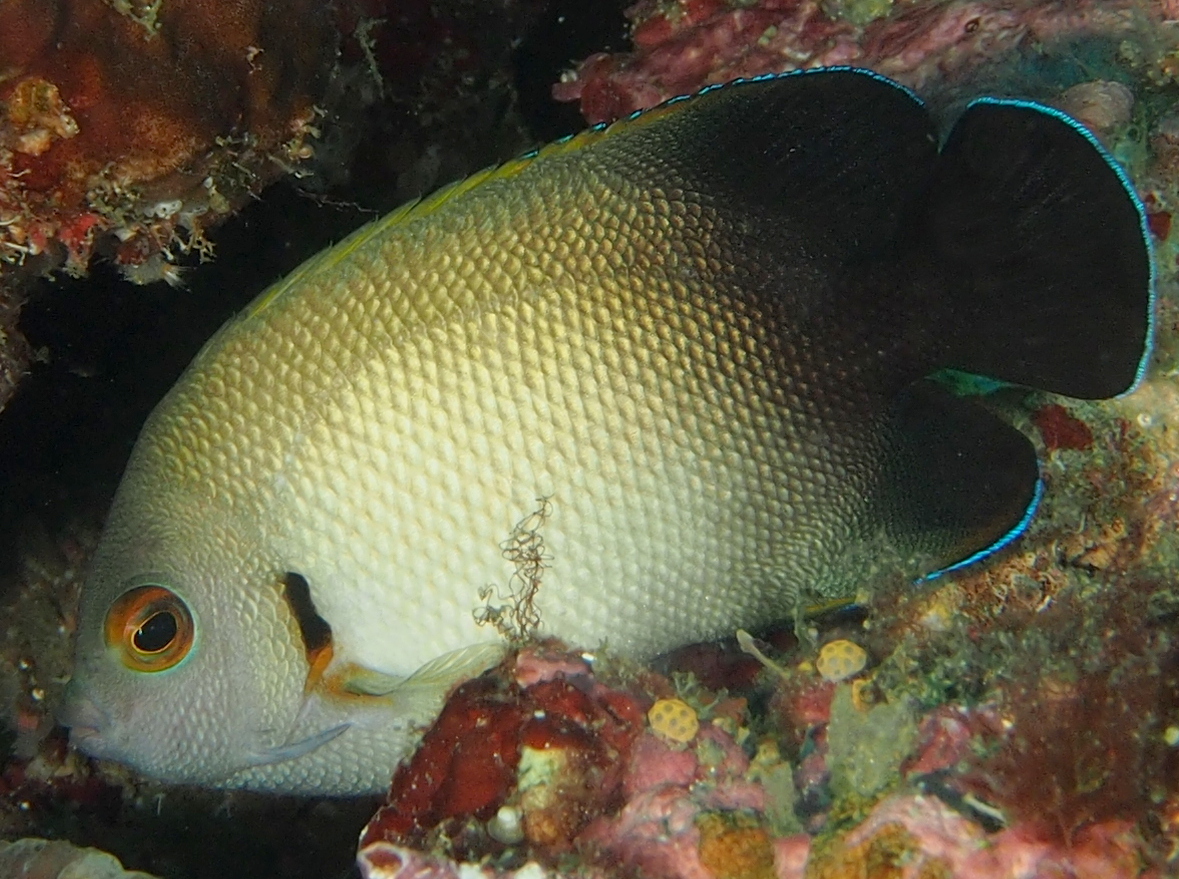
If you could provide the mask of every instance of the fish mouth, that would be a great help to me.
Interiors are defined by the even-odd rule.
[[[67,688],[65,701],[57,713],[56,718],[60,724],[70,729],[70,744],[77,749],[93,756],[98,756],[104,745],[103,732],[111,726],[110,714],[91,698],[81,693],[72,685]]]

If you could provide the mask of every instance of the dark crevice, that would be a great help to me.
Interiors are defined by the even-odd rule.
[[[293,269],[302,259],[338,239],[369,217],[361,211],[320,204],[282,183],[268,190],[265,201],[254,203],[211,235],[217,247],[216,261],[185,272],[186,287],[177,290],[161,283],[142,288],[126,282],[109,265],[95,265],[87,278],[43,281],[22,311],[21,328],[40,357],[0,416],[0,531],[10,536],[0,542],[0,580],[13,571],[20,556],[37,550],[36,535],[52,538],[75,519],[93,528],[100,522],[142,423],[203,343],[229,317],[268,284]]]
[[[552,85],[560,80],[562,72],[576,67],[578,62],[596,52],[619,52],[630,50],[629,26],[622,12],[632,0],[605,0],[588,4],[580,0],[550,0],[532,23],[519,46],[514,50],[515,83],[520,112],[529,130],[539,142],[546,142],[578,131],[587,126],[577,103],[559,103],[552,98]]]

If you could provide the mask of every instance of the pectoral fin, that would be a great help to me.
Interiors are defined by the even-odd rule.
[[[268,765],[283,762],[301,757],[315,750],[338,737],[350,728],[351,724],[345,723],[328,729],[299,741],[260,750],[247,756],[247,765],[254,766]]]
[[[495,642],[472,645],[441,655],[422,666],[401,684],[398,689],[414,688],[419,687],[433,689],[441,687],[447,688],[462,680],[477,676],[502,661],[506,651],[504,644]]]
[[[416,691],[445,692],[461,681],[478,676],[502,660],[505,652],[505,646],[499,642],[473,645],[446,653],[426,663],[407,677],[390,674],[349,662],[338,663],[314,669],[307,682],[310,688],[342,696],[385,698],[396,700]]]

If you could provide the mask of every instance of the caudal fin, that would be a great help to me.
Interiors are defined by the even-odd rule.
[[[985,99],[974,102],[956,123],[941,152],[915,230],[914,245],[933,257],[954,289],[948,291],[961,334],[945,366],[1081,398],[1108,398],[1131,389],[1141,376],[1150,349],[1152,326],[1152,267],[1150,243],[1140,202],[1114,160],[1079,124],[1051,108],[1014,100]]]

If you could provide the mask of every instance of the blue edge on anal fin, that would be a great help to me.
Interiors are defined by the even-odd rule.
[[[995,542],[963,559],[952,564],[924,575],[914,580],[914,584],[924,584],[971,565],[1000,551],[1015,542],[1027,529],[1034,518],[1046,490],[1044,480],[1041,475],[1036,481],[1032,499],[1019,522]]]

